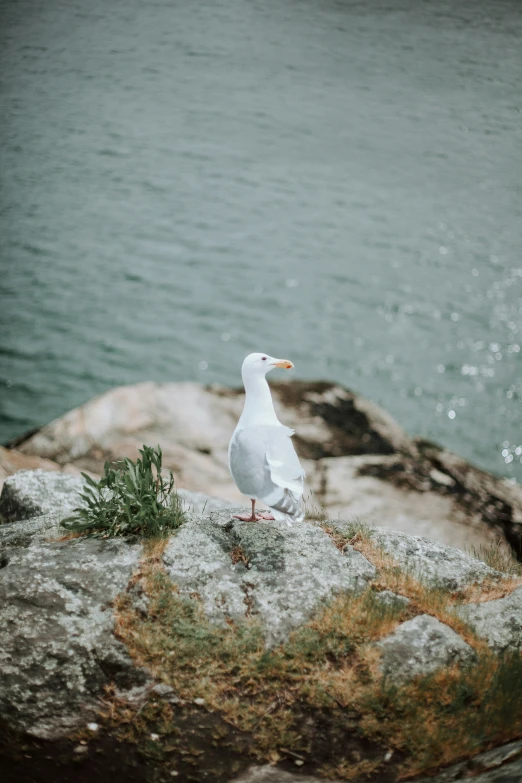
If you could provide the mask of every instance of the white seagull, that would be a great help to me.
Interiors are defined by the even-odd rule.
[[[250,497],[252,505],[251,515],[236,515],[238,519],[246,521],[273,520],[285,521],[290,525],[291,521],[301,521],[305,518],[302,503],[305,473],[296,454],[291,438],[295,431],[279,422],[274,409],[270,390],[265,375],[276,367],[288,369],[293,367],[292,361],[276,359],[264,353],[252,353],[245,358],[242,367],[242,377],[246,393],[244,408],[229,445],[229,466],[232,477],[241,492]],[[255,508],[256,499],[272,509],[273,514],[256,513]]]

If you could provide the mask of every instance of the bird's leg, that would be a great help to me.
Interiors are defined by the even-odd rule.
[[[262,519],[267,520],[274,520],[274,517],[268,513],[263,512],[261,513],[256,513],[255,508],[256,499],[251,499],[252,507],[252,511],[250,516],[246,515],[234,515],[234,517],[242,521],[254,522]]]
[[[253,522],[257,521],[257,519],[255,511],[255,499],[251,499],[252,507],[252,511],[250,516],[249,516],[245,514],[238,515],[234,515],[234,518],[236,518],[242,521]]]

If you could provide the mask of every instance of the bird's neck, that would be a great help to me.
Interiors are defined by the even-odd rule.
[[[279,424],[274,408],[270,389],[265,377],[256,376],[243,379],[246,394],[244,408],[238,424],[239,427],[254,426],[264,424],[275,425]]]

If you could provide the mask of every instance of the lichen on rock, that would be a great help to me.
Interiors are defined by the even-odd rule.
[[[184,594],[199,594],[208,617],[223,625],[228,618],[237,621],[248,615],[257,615],[265,631],[267,644],[272,645],[284,641],[292,629],[300,626],[326,601],[341,591],[360,591],[375,574],[375,568],[361,555],[349,547],[342,554],[320,529],[307,523],[294,523],[292,527],[276,522],[253,524],[235,519],[233,515],[243,509],[229,509],[211,513],[208,518],[193,517],[168,544],[163,556],[169,576]],[[235,556],[240,549],[243,557],[234,562]]]
[[[475,657],[473,649],[453,630],[432,616],[426,615],[419,615],[398,626],[395,631],[376,645],[382,653],[381,666],[384,674],[394,681],[400,683],[419,675],[426,675],[454,662],[463,663],[472,661]]]
[[[458,590],[468,585],[482,582],[487,579],[501,579],[503,575],[491,568],[483,562],[465,554],[459,549],[445,545],[425,537],[409,535],[386,528],[376,527],[369,530],[373,540],[402,567],[430,585],[437,586],[447,590]]]
[[[349,779],[359,761],[345,750],[347,740],[363,755],[358,775],[387,773],[388,748],[400,749],[401,774],[423,771],[476,751],[476,736],[485,744],[511,739],[522,727],[517,698],[520,688],[520,582],[455,549],[424,538],[339,519],[288,525],[266,520],[252,524],[233,517],[239,509],[219,508],[223,502],[202,494],[182,493],[190,512],[174,536],[146,541],[57,537],[57,525],[67,504],[77,505],[79,488],[41,473],[37,477],[15,476],[4,489],[10,521],[0,527],[0,719],[38,738],[59,738],[93,720],[106,687],[110,687],[109,710],[123,710],[126,729],[156,763],[162,746],[180,735],[174,712],[187,704],[217,718],[250,742],[258,760],[278,760],[286,753],[308,754],[320,733],[330,779]],[[500,594],[512,592],[499,600],[463,605],[461,601],[491,597],[480,592],[497,583]],[[257,767],[249,772],[252,781],[271,778],[270,767]],[[118,723],[99,716],[94,719],[110,733]],[[189,725],[199,731],[199,723],[192,714]],[[437,727],[432,738],[425,727]]]
[[[10,548],[6,564],[0,571],[0,668],[2,672],[0,683],[0,715],[7,717],[12,725],[38,737],[49,738],[57,737],[85,723],[89,714],[95,714],[103,687],[114,682],[123,689],[145,682],[146,674],[135,667],[123,645],[114,638],[114,624],[111,603],[127,585],[140,559],[142,546],[124,541],[99,541],[91,539],[77,539],[59,543],[36,543],[26,548]]]
[[[84,479],[79,476],[39,469],[37,470],[20,470],[4,482],[0,499],[0,515],[4,522],[13,522],[45,515],[60,515],[64,517],[82,502],[78,494],[82,491],[84,484]]]
[[[485,602],[464,604],[457,607],[456,610],[459,615],[474,627],[478,635],[486,639],[489,646],[498,653],[511,649],[522,648],[522,586],[503,598]]]

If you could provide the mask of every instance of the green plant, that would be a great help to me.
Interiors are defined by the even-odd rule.
[[[162,452],[159,444],[156,449],[146,446],[139,450],[141,457],[135,462],[127,458],[112,465],[106,462],[104,466],[104,475],[98,482],[82,472],[86,484],[81,496],[83,504],[75,509],[70,517],[62,521],[62,525],[70,532],[88,534],[95,537],[106,538],[121,535],[161,536],[184,523],[185,516],[179,496],[174,491],[174,477],[170,470],[167,478],[162,477]]]

